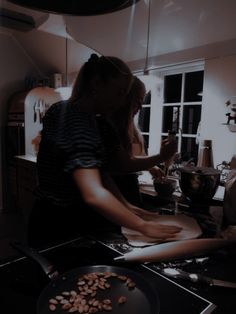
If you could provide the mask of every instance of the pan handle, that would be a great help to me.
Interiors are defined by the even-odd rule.
[[[51,279],[53,279],[59,275],[59,273],[55,270],[53,265],[45,258],[38,252],[34,249],[20,242],[10,242],[11,246],[21,253],[25,254],[23,255],[25,256],[36,262],[42,269],[47,276]]]

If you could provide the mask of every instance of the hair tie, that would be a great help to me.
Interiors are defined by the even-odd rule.
[[[94,54],[91,54],[89,59],[88,60],[89,63],[97,63],[99,59],[99,56],[97,54],[93,53]]]

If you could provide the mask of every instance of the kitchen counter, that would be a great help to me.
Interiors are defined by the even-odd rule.
[[[155,190],[153,185],[153,181],[151,175],[148,171],[142,171],[140,177],[139,175],[140,192],[149,196],[154,197],[158,196],[156,191]],[[217,201],[222,202],[224,198],[224,194],[225,190],[224,186],[219,186],[213,198],[213,200]],[[176,191],[172,194],[177,198],[181,196],[181,193],[179,185],[178,185]],[[176,177],[175,177],[171,177],[171,178],[176,180],[178,184],[178,180]]]
[[[38,183],[37,181],[36,160],[36,156],[30,155],[21,155],[15,156],[16,166],[16,180],[17,186],[16,190],[17,208],[18,212],[22,214],[26,224],[35,200],[35,196],[34,193]]]
[[[31,162],[34,163],[36,163],[36,156],[28,154],[26,155],[19,155],[14,157],[17,159],[18,159]]]
[[[148,171],[142,171],[140,177],[139,175],[140,192],[147,195],[154,197],[158,196],[153,186],[153,181],[151,175]],[[223,186],[219,186],[213,198],[214,200],[219,201],[223,201],[224,196],[224,192],[225,190]],[[37,157],[33,155],[27,154],[28,155],[23,155],[15,156],[15,158],[27,161],[31,163],[36,163],[36,161]],[[177,197],[179,197],[181,193],[178,191],[174,193]]]

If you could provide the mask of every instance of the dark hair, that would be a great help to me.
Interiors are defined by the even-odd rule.
[[[89,60],[83,65],[78,74],[75,82],[73,87],[72,94],[69,101],[73,102],[80,98],[85,94],[91,92],[91,82],[93,78],[97,76],[105,82],[106,82],[111,78],[118,78],[124,76],[127,80],[127,85],[128,87],[132,77],[132,74],[128,66],[120,59],[115,57],[109,56],[102,56],[100,57],[96,54],[91,54]]]
[[[141,152],[144,147],[144,143],[142,135],[135,125],[134,122],[134,111],[137,101],[137,96],[141,90],[145,93],[145,85],[138,77],[134,76],[133,82],[127,97],[126,101],[126,105],[122,107],[115,111],[111,117],[111,119],[120,137],[122,144],[128,153],[132,156],[132,144],[135,143],[139,145]]]

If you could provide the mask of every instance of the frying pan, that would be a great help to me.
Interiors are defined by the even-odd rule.
[[[58,307],[53,313],[49,308],[49,299],[53,298],[65,291],[77,290],[77,286],[78,278],[89,273],[100,272],[113,272],[119,275],[125,276],[131,279],[136,285],[134,289],[130,290],[128,288],[124,282],[116,278],[109,278],[108,280],[111,285],[110,289],[98,291],[95,298],[99,300],[108,299],[112,300],[112,311],[109,313],[116,314],[125,314],[129,313],[142,314],[158,314],[160,311],[160,303],[158,295],[156,291],[145,278],[132,270],[121,267],[105,265],[86,266],[73,269],[61,275],[55,270],[53,265],[36,251],[20,243],[12,243],[11,245],[26,256],[38,263],[46,274],[51,280],[41,293],[37,302],[37,314],[50,314],[54,313],[57,314],[61,313],[65,314],[70,312],[61,309]],[[118,298],[121,296],[126,296],[128,301],[124,304],[118,304]],[[99,313],[106,313],[105,312],[97,312]]]

